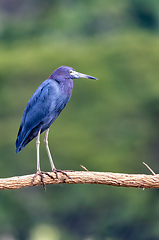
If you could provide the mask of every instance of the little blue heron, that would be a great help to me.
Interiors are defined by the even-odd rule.
[[[43,178],[43,174],[47,174],[49,177],[54,178],[46,172],[42,172],[40,168],[39,146],[40,144],[40,134],[46,131],[45,137],[44,138],[44,142],[49,159],[51,166],[52,171],[55,173],[57,178],[58,178],[57,172],[60,172],[70,178],[64,171],[58,170],[56,169],[52,159],[48,144],[48,137],[50,125],[54,122],[64,108],[68,102],[71,96],[73,87],[73,79],[82,78],[86,78],[93,79],[97,80],[97,78],[84,74],[75,71],[73,68],[65,66],[61,66],[52,73],[47,80],[46,80],[39,86],[30,99],[24,111],[17,137],[16,144],[16,151],[17,153],[23,149],[32,139],[36,138],[37,158],[37,171],[33,179],[32,183],[33,183],[37,175],[41,175],[40,176],[45,190],[45,184]]]

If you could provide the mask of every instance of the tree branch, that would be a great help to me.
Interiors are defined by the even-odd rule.
[[[48,173],[53,176],[54,180],[52,179],[48,176],[44,174],[44,180],[45,184],[58,184],[60,183],[65,184],[63,183],[72,184],[99,184],[116,186],[125,187],[144,188],[142,189],[149,188],[159,188],[159,174],[152,175],[140,174],[125,174],[121,173],[103,172],[91,172],[87,170],[88,171],[66,171],[68,175],[72,178],[72,180],[60,173],[58,173],[58,175],[59,179],[57,179],[55,174],[51,172]],[[30,174],[32,175],[19,176],[7,178],[4,178],[0,179],[0,190],[12,189],[16,189],[21,188],[33,186],[42,185],[41,179],[40,176],[37,176],[34,182],[34,184],[32,184],[32,179],[33,181],[34,174]]]

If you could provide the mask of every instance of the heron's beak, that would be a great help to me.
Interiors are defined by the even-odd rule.
[[[76,79],[77,78],[87,78],[91,79],[98,80],[98,79],[92,76],[91,76],[84,74],[74,71],[73,71],[70,73],[71,77]]]

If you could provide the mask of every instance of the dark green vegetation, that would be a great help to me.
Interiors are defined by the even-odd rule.
[[[159,62],[158,9],[159,3],[155,1],[119,1],[95,1],[44,1],[28,1],[25,7],[18,1],[13,5],[2,4],[0,40],[0,170],[0,177],[6,177],[34,173],[36,169],[36,156],[35,141],[33,141],[17,155],[15,151],[15,141],[23,111],[29,98],[42,81],[55,69],[61,65],[68,65],[79,71],[97,77],[100,81],[95,81],[84,79],[74,80],[74,88],[72,97],[67,106],[52,126],[49,137],[50,146],[56,167],[60,169],[68,169],[81,170],[80,163],[90,170],[132,173],[150,173],[141,162],[145,161],[157,173],[159,169]],[[107,186],[71,185],[47,186],[46,192],[40,187],[0,192],[0,240],[6,237],[21,240],[53,239],[60,240],[74,239],[97,240],[155,240],[159,239],[159,191],[154,189],[148,190],[120,188]],[[43,140],[41,137],[41,165],[43,170],[50,170],[49,161],[43,145]]]

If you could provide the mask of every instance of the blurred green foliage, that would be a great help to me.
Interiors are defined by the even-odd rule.
[[[55,166],[60,169],[68,169],[81,170],[80,163],[90,170],[135,173],[149,173],[142,163],[144,161],[152,167],[154,171],[158,172],[159,144],[159,84],[158,80],[159,72],[159,45],[158,36],[159,16],[158,12],[159,6],[159,1],[128,1],[124,0],[120,1],[85,0],[75,1],[40,1],[35,0],[25,1],[0,1],[1,12],[0,33],[0,156],[0,177],[6,177],[34,173],[36,168],[36,156],[35,141],[31,142],[18,156],[15,152],[15,141],[23,111],[29,99],[38,86],[58,67],[62,65],[68,65],[79,71],[97,77],[100,81],[93,81],[84,79],[74,80],[74,87],[71,99],[66,108],[52,126],[49,135],[50,148],[54,157]],[[89,240],[135,240],[157,240],[159,236],[158,223],[159,213],[158,190],[125,189],[105,186],[73,185],[47,186],[46,193],[39,187],[0,192],[0,239],[34,240],[38,239],[54,240],[80,239]],[[50,171],[49,162],[43,144],[41,144],[41,160],[42,170]]]

